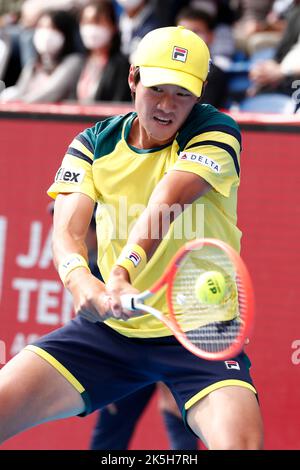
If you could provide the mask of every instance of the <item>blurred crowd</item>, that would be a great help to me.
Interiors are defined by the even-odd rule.
[[[128,70],[138,43],[150,30],[163,26],[182,25],[192,30],[206,41],[211,53],[212,65],[202,101],[224,109],[237,109],[244,111],[291,113],[297,112],[300,86],[300,0],[92,0],[53,0],[49,3],[41,0],[0,0],[0,80],[3,86],[0,90],[0,102],[5,103],[14,101],[30,103],[67,101],[83,104],[91,104],[101,101],[130,101],[131,97],[127,83]]]

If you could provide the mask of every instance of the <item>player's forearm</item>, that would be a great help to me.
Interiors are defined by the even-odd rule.
[[[128,244],[137,244],[143,248],[147,255],[148,260],[151,258],[169,229],[172,223],[184,210],[188,206],[201,196],[205,194],[210,188],[209,184],[204,180],[198,176],[188,172],[178,171],[171,171],[165,175],[155,188],[149,200],[148,206],[139,218],[129,236]]]
[[[88,258],[88,251],[85,242],[94,207],[94,202],[86,195],[78,193],[72,193],[70,194],[60,194],[56,197],[53,224],[53,235],[52,242],[54,263],[56,267],[69,255],[73,253],[80,254],[87,262]]]
[[[164,237],[168,231],[172,222],[181,212],[180,206],[178,206],[177,211],[172,211],[168,204],[155,202],[148,205],[137,221],[129,235],[128,244],[136,244],[142,247],[147,256],[147,260],[149,261],[155,252]]]
[[[149,203],[147,208],[143,212],[138,219],[131,231],[128,238],[127,244],[117,261],[116,265],[111,269],[111,277],[119,279],[131,283],[139,272],[152,257],[170,226],[175,217],[173,212],[170,212],[168,205],[164,204],[156,204]],[[136,264],[133,262],[134,258],[138,260]],[[131,259],[130,263],[127,259]]]
[[[66,229],[55,229],[53,236],[53,253],[57,270],[65,287],[69,290],[73,297],[76,311],[81,309],[85,310],[87,303],[86,298],[91,299],[96,292],[98,297],[105,292],[105,287],[103,283],[92,275],[88,266],[88,261],[87,248],[84,239],[75,235]],[[99,312],[102,311],[100,305],[92,304],[97,306]],[[62,265],[68,266],[70,262],[70,267],[63,268]]]
[[[164,176],[154,190],[149,200],[148,205],[139,218],[130,233],[128,239],[127,245],[121,255],[117,262],[117,267],[112,270],[113,275],[116,268],[119,276],[128,276],[127,269],[131,281],[136,277],[153,255],[175,219],[180,215],[185,208],[201,196],[205,194],[210,188],[209,184],[204,180],[198,176],[191,173],[178,171],[172,171]],[[118,269],[120,265],[124,268]],[[133,263],[128,262],[129,258]]]
[[[84,239],[75,236],[66,229],[55,229],[53,235],[53,257],[55,266],[65,287],[75,296],[78,288],[83,281],[85,277],[91,275],[88,265],[88,251]],[[61,266],[66,266],[70,265],[69,269]]]
[[[54,229],[52,243],[53,256],[54,266],[58,269],[59,264],[69,255],[73,253],[77,253],[79,254],[88,261],[88,251],[84,239],[75,236],[66,229]]]
[[[164,236],[168,231],[172,222],[182,210],[176,211],[179,213],[172,212],[167,204],[158,204],[157,201],[154,205],[150,203],[141,215],[134,226],[129,235],[126,247],[124,248],[125,252],[125,255],[121,255],[117,262],[117,264],[112,268],[111,275],[115,278],[121,279],[127,282],[132,282],[135,276],[134,271],[137,273],[136,269],[132,269],[131,263],[128,263],[125,259],[134,253],[130,253],[131,250],[139,255],[142,253],[142,259],[140,259],[141,266],[145,265],[147,261],[149,261],[157,249]],[[126,254],[127,246],[129,251]]]
[[[151,259],[163,238],[167,233],[173,221],[191,204],[202,195],[209,191],[210,185],[204,180],[198,176],[191,173],[174,171],[166,174],[154,190],[151,196],[147,207],[140,216],[129,235],[128,244],[136,244],[142,247],[147,255],[147,260]]]

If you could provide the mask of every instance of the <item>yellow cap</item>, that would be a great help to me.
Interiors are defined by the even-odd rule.
[[[153,30],[146,35],[140,42],[134,55],[134,65],[140,67],[140,75],[142,84],[146,87],[168,84],[177,85],[186,89],[198,97],[201,95],[203,84],[207,78],[209,69],[210,57],[208,48],[204,41],[196,34],[182,26],[176,27],[166,27]]]

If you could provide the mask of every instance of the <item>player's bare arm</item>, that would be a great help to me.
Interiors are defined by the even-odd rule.
[[[74,193],[70,194],[59,194],[55,203],[53,237],[53,252],[55,265],[58,269],[61,263],[73,253],[81,255],[87,262],[88,258],[85,240],[93,212],[94,208],[94,201],[86,195],[79,193]],[[75,269],[68,273],[65,282],[65,286],[72,294],[76,313],[81,315],[93,322],[106,319],[110,316],[107,296],[104,284],[91,274],[90,270],[87,267],[83,266]]]
[[[192,173],[174,170],[165,175],[155,188],[151,196],[147,207],[138,220],[130,234],[128,239],[128,243],[137,243],[146,251],[148,261],[153,255],[174,219],[175,212],[170,213],[169,208],[175,205],[183,211],[185,206],[189,205],[209,191],[210,185],[202,178]],[[152,219],[158,222],[158,235],[155,239],[151,238],[150,228]],[[180,212],[175,213],[179,216]]]
[[[150,198],[147,206],[135,224],[128,238],[128,245],[138,245],[144,250],[149,261],[155,252],[174,219],[174,213],[169,211],[169,208],[175,204],[183,211],[185,206],[190,204],[202,196],[210,190],[210,185],[202,178],[192,173],[174,170],[165,175],[155,188]],[[107,284],[107,290],[112,296],[111,308],[115,315],[119,315],[121,310],[120,299],[120,295],[129,293],[133,293],[130,277],[127,270],[121,266],[117,265],[112,268],[110,277]],[[151,221],[155,220],[158,224],[157,231],[158,236],[154,238],[151,235]],[[176,215],[180,215],[180,210]]]

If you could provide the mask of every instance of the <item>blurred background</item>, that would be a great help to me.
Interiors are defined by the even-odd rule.
[[[300,4],[298,0],[185,0],[95,0],[53,0],[50,5],[40,0],[9,1],[1,0],[0,5],[0,103],[16,101],[28,103],[55,102],[95,103],[101,101],[130,101],[127,84],[127,71],[138,43],[146,33],[157,27],[180,24],[192,30],[206,41],[210,49],[213,63],[206,92],[203,101],[225,109],[292,114],[297,111],[300,70],[299,58]]]

